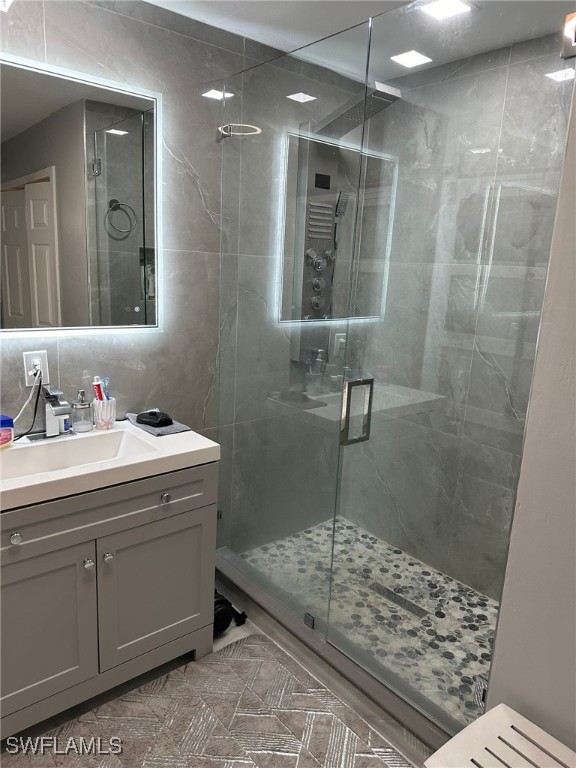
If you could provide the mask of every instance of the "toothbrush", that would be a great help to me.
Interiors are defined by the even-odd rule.
[[[100,377],[100,380],[103,386],[104,396],[106,400],[110,400],[110,393],[109,389],[110,381],[109,377]]]

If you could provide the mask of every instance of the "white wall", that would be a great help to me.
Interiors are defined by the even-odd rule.
[[[563,179],[561,188],[526,431],[524,455],[520,479],[488,698],[489,709],[502,701],[520,712],[572,748],[576,750],[576,571],[575,428],[576,414],[575,357],[576,339],[576,106],[573,102]]]

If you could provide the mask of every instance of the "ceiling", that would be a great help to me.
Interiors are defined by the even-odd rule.
[[[291,50],[318,40],[295,54],[300,58],[321,65],[362,82],[365,78],[367,30],[365,25],[355,28],[369,17],[389,11],[386,16],[376,20],[373,26],[370,67],[370,77],[385,82],[416,71],[523,40],[532,39],[561,29],[565,15],[576,10],[576,0],[466,0],[473,8],[471,13],[442,22],[429,18],[416,3],[410,5],[392,0],[253,0],[147,0],[152,3],[283,50]],[[20,68],[2,65],[1,102],[12,107],[1,111],[0,135],[4,141],[70,103],[83,98],[142,109],[150,108],[141,98]],[[390,60],[390,56],[415,48],[432,59],[431,63],[409,71]],[[335,37],[321,40],[344,29],[349,30]]]
[[[0,82],[1,86],[0,103],[11,106],[1,110],[0,135],[3,142],[9,139],[62,108],[81,99],[89,99],[142,110],[151,109],[152,102],[145,98],[62,78],[52,74],[47,75],[38,71],[2,64]]]
[[[518,42],[558,32],[562,29],[566,14],[576,11],[576,0],[467,0],[473,11],[441,22],[431,18],[420,9],[428,0],[411,3],[387,0],[151,0],[146,1],[189,17],[285,51],[293,51],[307,45],[295,54],[298,58],[318,64],[360,81],[365,78],[367,26],[352,28],[365,22],[370,16],[387,15],[376,20],[373,27],[370,68],[376,78],[383,81],[397,78],[412,72],[390,60],[390,56],[415,48],[431,58],[432,62],[417,69],[432,67]],[[349,31],[330,39],[324,39],[343,30]]]
[[[284,51],[291,51],[361,23],[374,16],[403,4],[405,0],[192,0],[145,0],[151,3],[196,20],[257,41]]]
[[[472,8],[471,12],[442,21],[431,18],[421,10],[424,3],[413,3],[375,19],[372,27],[369,66],[370,80],[389,81],[444,64],[457,61],[482,53],[499,49],[511,44],[561,32],[567,13],[576,11],[576,0],[466,0]],[[325,66],[357,80],[364,81],[366,70],[366,31],[362,26],[299,51],[295,55],[308,61]],[[391,57],[414,49],[429,57],[432,62],[409,69],[391,60]],[[551,53],[558,55],[558,69],[560,69],[560,42],[551,47]]]

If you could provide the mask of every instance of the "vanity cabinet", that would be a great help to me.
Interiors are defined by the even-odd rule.
[[[191,650],[198,658],[211,650],[213,615],[217,464],[213,463],[5,512],[0,517],[1,592],[0,603],[2,627],[0,704],[2,712],[2,738]]]

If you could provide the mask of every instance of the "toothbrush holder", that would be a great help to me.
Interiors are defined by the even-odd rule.
[[[94,419],[94,424],[97,429],[103,430],[112,428],[116,420],[116,398],[109,398],[111,399],[99,400],[95,399],[92,404]]]

